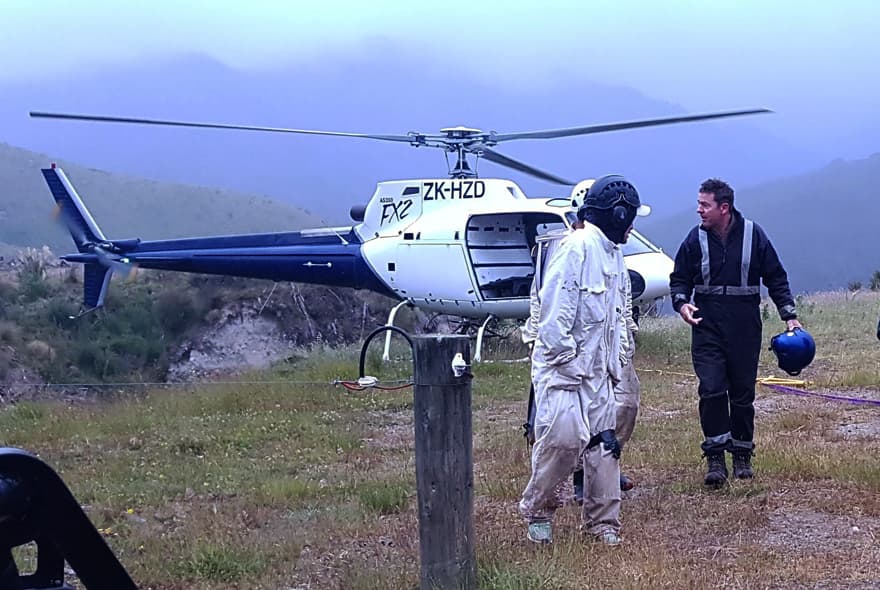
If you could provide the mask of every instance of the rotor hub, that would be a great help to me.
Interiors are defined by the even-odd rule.
[[[448,137],[453,138],[464,138],[476,136],[483,132],[479,129],[466,127],[464,126],[452,127],[442,128],[440,131]]]

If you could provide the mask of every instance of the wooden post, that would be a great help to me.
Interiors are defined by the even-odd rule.
[[[471,385],[470,372],[461,377],[454,377],[451,365],[455,353],[461,353],[466,362],[470,363],[469,338],[465,336],[414,336],[414,367],[415,456],[418,497],[421,571],[420,590],[476,590],[476,569],[473,522],[473,475]]]

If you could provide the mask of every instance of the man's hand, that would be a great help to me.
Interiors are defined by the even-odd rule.
[[[696,318],[693,316],[694,312],[698,311],[698,308],[694,305],[690,303],[684,303],[680,308],[679,312],[684,321],[689,324],[693,326],[697,326],[702,320],[702,318]]]
[[[799,321],[796,319],[789,319],[791,320],[787,320],[787,331],[791,331],[797,328],[803,328]]]

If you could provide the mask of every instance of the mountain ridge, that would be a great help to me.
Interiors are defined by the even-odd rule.
[[[880,151],[866,158],[857,160],[835,160],[818,169],[806,173],[737,189],[734,179],[727,179],[735,186],[735,208],[764,227],[779,254],[788,273],[794,292],[840,289],[857,282],[866,285],[875,270],[880,269],[880,234],[877,230],[877,221],[880,205],[876,200],[876,192],[880,182]],[[647,218],[638,228],[673,257],[686,233],[699,222],[696,209],[697,182],[692,191],[693,208],[664,218]]]
[[[39,247],[47,244],[55,253],[75,250],[68,232],[53,219],[55,203],[39,170],[56,161],[62,167],[104,233],[111,239],[138,237],[145,239],[164,239],[197,235],[285,231],[320,225],[319,217],[308,211],[258,195],[239,193],[227,190],[178,184],[140,178],[98,170],[64,160],[57,160],[47,155],[0,143],[0,242],[10,247]]]
[[[518,79],[503,84],[464,69],[454,72],[433,58],[383,42],[354,57],[332,56],[294,62],[269,70],[241,70],[202,56],[186,55],[111,67],[65,77],[63,96],[55,91],[58,81],[0,85],[4,100],[0,107],[0,139],[31,149],[66,156],[90,166],[152,178],[255,192],[323,212],[329,222],[341,222],[350,206],[366,201],[379,180],[445,176],[443,153],[401,145],[331,137],[27,119],[27,111],[36,110],[371,133],[433,132],[455,124],[502,132],[558,128],[700,112],[710,109],[689,109],[664,99],[648,96],[636,88],[573,77],[552,69],[524,73]],[[818,158],[796,142],[771,134],[773,114],[543,141],[513,141],[499,148],[507,156],[573,180],[615,172],[630,176],[657,209],[673,204],[698,177],[707,173],[739,178],[750,184],[809,169]],[[482,176],[514,179],[530,196],[566,196],[571,188],[548,184],[482,160],[477,168]],[[332,195],[340,209],[328,209],[326,195]],[[731,104],[730,109],[756,105]],[[534,77],[541,83],[525,84]]]

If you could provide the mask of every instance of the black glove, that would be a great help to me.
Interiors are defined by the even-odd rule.
[[[611,452],[613,457],[619,460],[622,452],[622,447],[616,437],[615,431],[613,428],[599,433],[600,440],[605,450]]]

